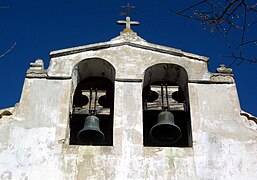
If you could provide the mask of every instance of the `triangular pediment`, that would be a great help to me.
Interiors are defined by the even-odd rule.
[[[59,50],[53,51],[49,54],[51,58],[64,56],[93,50],[96,51],[101,49],[107,49],[113,47],[125,46],[125,45],[138,48],[157,52],[161,53],[175,55],[173,56],[186,57],[202,61],[208,61],[209,58],[207,57],[202,56],[186,52],[184,52],[179,49],[169,47],[155,44],[151,43],[148,42],[133,32],[128,32],[130,33],[122,33],[118,36],[106,42],[96,43],[83,46],[76,47]]]

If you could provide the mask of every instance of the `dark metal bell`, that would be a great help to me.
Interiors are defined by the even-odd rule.
[[[176,125],[174,123],[174,117],[172,113],[168,111],[162,111],[162,112],[158,114],[158,120],[157,124],[152,127],[150,131],[150,135],[153,139],[154,140],[159,143],[163,143],[166,145],[174,144],[175,143],[179,141],[182,135],[181,129]]]
[[[79,133],[77,135],[78,140],[84,143],[94,144],[96,143],[100,143],[104,141],[105,137],[104,138],[104,133],[100,130],[99,123],[99,118],[93,115],[89,115],[91,116],[86,117],[84,127],[83,129],[79,131]]]

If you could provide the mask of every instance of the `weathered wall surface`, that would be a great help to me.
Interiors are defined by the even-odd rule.
[[[212,74],[207,71],[207,63],[203,61],[147,50],[143,50],[136,47],[123,46],[95,51],[89,51],[76,54],[53,58],[47,73],[49,77],[26,78],[20,102],[13,110],[13,115],[0,117],[0,179],[88,179],[114,179],[118,180],[125,179],[146,179],[150,180],[167,179],[243,179],[255,180],[257,176],[257,157],[256,153],[257,145],[257,131],[252,127],[246,125],[246,119],[240,115],[240,107],[236,88],[231,76],[225,75],[215,75],[215,80],[211,80]],[[89,146],[69,145],[69,115],[73,91],[71,75],[73,67],[82,60],[95,57],[107,60],[116,68],[116,79],[143,79],[144,72],[149,66],[159,63],[170,63],[177,64],[185,68],[189,76],[189,96],[190,100],[193,147],[182,148],[168,147],[143,147],[142,93],[143,82],[127,82],[119,80],[115,81],[114,133],[113,146]]]
[[[256,142],[257,139],[256,132],[248,128],[244,124],[243,119],[240,115],[240,108],[236,90],[235,84],[190,84],[190,96],[192,119],[194,147],[194,151],[195,159],[198,165],[197,171],[202,179],[253,179],[257,176],[255,164],[257,160],[254,156],[257,145]]]
[[[96,51],[89,51],[60,57],[52,58],[48,71],[48,76],[69,77],[71,74],[74,66],[79,62],[86,59],[95,58],[100,58],[105,60],[111,63],[117,71],[116,74],[116,78],[138,79],[142,79],[144,71],[146,70],[146,68],[159,63],[173,63],[181,66],[188,71],[189,79],[196,80],[194,79],[201,80],[209,79],[210,75],[207,69],[207,63],[203,61],[199,60],[192,59],[187,57],[180,57],[173,55],[162,53],[157,52],[150,50],[141,49],[136,47],[133,47],[126,45],[119,47],[112,47],[107,49],[103,49]]]
[[[21,99],[19,105],[18,105],[10,118],[5,117],[0,120],[0,130],[1,134],[0,141],[0,146],[1,150],[0,155],[0,179],[37,179],[40,177],[46,177],[46,179],[54,179],[59,176],[60,171],[58,169],[58,160],[56,143],[56,134],[59,127],[66,131],[69,111],[70,82],[63,80],[61,81],[57,80],[35,79],[26,79],[24,85]],[[60,122],[65,121],[65,126]]]

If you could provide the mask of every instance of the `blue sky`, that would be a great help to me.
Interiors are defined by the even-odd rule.
[[[118,13],[125,11],[120,7],[129,3],[137,7],[133,11],[137,13],[131,15],[132,20],[136,20],[140,22],[140,26],[132,27],[140,36],[149,42],[176,48],[180,49],[184,51],[206,56],[210,58],[209,65],[209,71],[214,72],[221,62],[229,66],[232,60],[221,57],[229,54],[225,41],[216,32],[212,33],[208,30],[204,30],[200,23],[172,14],[168,9],[178,10],[188,5],[188,2],[182,2],[174,0],[133,0],[129,1],[119,0],[52,0],[43,0],[39,1],[31,0],[0,0],[0,5],[10,7],[0,9],[0,55],[7,50],[16,42],[16,46],[10,52],[0,59],[0,75],[1,79],[0,98],[0,108],[4,108],[14,106],[19,100],[21,93],[26,71],[30,62],[34,62],[38,58],[44,59],[46,69],[49,63],[49,51],[107,41],[119,35],[119,33],[123,28],[123,26],[117,25],[115,21],[126,19]],[[257,64],[245,62],[238,67],[232,66],[236,81],[242,109],[257,116],[257,110],[256,106],[257,98]],[[255,52],[256,48],[247,48],[247,52]],[[237,34],[232,38],[236,39]]]

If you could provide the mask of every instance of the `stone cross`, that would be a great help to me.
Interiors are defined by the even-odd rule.
[[[126,21],[120,20],[117,21],[118,24],[126,24],[126,28],[128,29],[131,29],[131,25],[139,25],[139,22],[135,21],[131,21],[130,19],[131,18],[127,16],[126,19]]]

